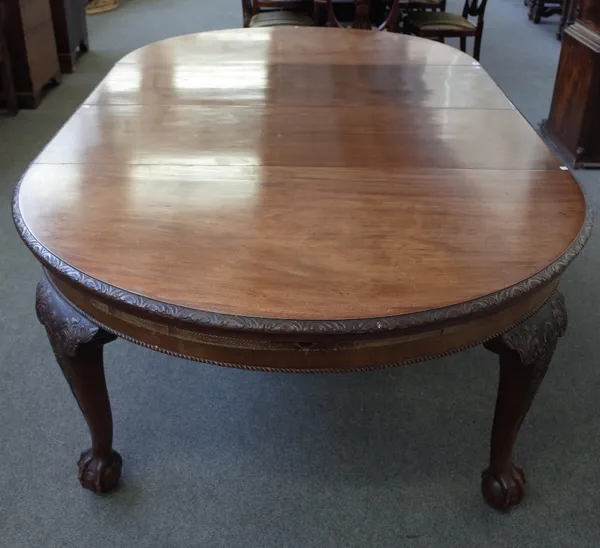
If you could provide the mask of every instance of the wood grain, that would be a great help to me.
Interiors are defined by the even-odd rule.
[[[173,62],[184,65],[238,64],[242,62],[249,65],[255,63],[269,66],[281,64],[342,65],[428,65],[453,66],[458,65],[475,66],[480,65],[473,58],[456,49],[428,41],[410,41],[401,35],[392,33],[388,36],[374,36],[350,29],[296,28],[253,29],[249,32],[239,29],[206,32],[181,36],[147,45],[125,56],[118,64],[141,64],[147,67]]]
[[[479,65],[448,47],[407,36],[328,29],[233,30],[185,37],[154,44],[128,56],[54,138],[25,176],[18,196],[23,219],[37,240],[68,264],[103,282],[153,299],[201,310],[244,316],[312,320],[364,318],[399,315],[453,305],[497,292],[533,276],[563,254],[580,232],[585,216],[585,202],[577,185],[518,111],[507,101]],[[216,76],[223,67],[240,67],[247,61],[245,76],[256,70],[256,78],[235,78],[233,71]],[[197,76],[191,82],[176,78],[178,67]],[[172,70],[169,87],[165,71]]]
[[[279,64],[266,67],[259,64],[232,63],[225,65],[218,64],[186,65],[168,62],[148,67],[131,63],[118,64],[85,102],[86,105],[253,105],[330,107],[353,106],[409,106],[418,100],[424,108],[464,108],[509,109],[515,108],[480,66],[420,66],[395,64],[387,65],[349,65]],[[244,82],[243,89],[239,84],[240,80]],[[311,74],[311,78],[306,80],[306,74]]]
[[[311,167],[361,167],[412,168],[431,167],[461,169],[558,169],[560,163],[517,111],[494,109],[393,108],[388,106],[338,107],[308,107],[192,106],[168,105],[160,106],[107,105],[82,108],[63,128],[37,159],[37,164],[64,163],[123,165],[153,164],[160,165],[201,165]]]
[[[582,5],[580,19],[584,24],[594,30],[598,33],[600,33],[600,5],[596,2],[592,0],[583,0]]]
[[[344,168],[269,168],[257,166],[184,166],[44,165],[37,164],[29,171],[19,194],[25,221],[43,244],[68,263],[103,281],[160,300],[223,313],[281,318],[324,319],[396,315],[453,304],[479,297],[520,282],[553,261],[572,242],[583,222],[584,208],[582,196],[565,171],[535,171]]]

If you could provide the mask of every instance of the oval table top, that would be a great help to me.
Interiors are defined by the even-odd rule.
[[[32,164],[15,195],[15,219],[25,240],[45,265],[117,299],[177,306],[226,323],[228,318],[242,317],[312,321],[400,317],[490,299],[557,276],[581,248],[592,226],[579,185],[482,68],[472,57],[440,43],[397,34],[333,29],[289,28],[227,30],[177,37],[143,47],[120,61]]]

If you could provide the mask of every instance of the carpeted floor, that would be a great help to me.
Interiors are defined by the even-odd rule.
[[[327,547],[597,547],[600,542],[600,388],[599,285],[600,239],[596,234],[562,282],[570,312],[570,331],[560,345],[546,381],[521,432],[518,455],[528,474],[528,494],[521,507],[509,514],[498,514],[482,504],[478,477],[486,462],[497,375],[495,357],[480,349],[427,364],[376,373],[339,376],[289,376],[242,372],[183,362],[117,341],[106,349],[107,374],[115,418],[115,445],[125,458],[122,488],[110,496],[95,496],[79,487],[75,474],[76,457],[90,443],[85,425],[33,312],[33,295],[41,271],[13,229],[9,205],[13,187],[32,159],[114,63],[126,53],[149,42],[181,33],[240,26],[240,0],[131,0],[116,11],[89,19],[92,51],[81,60],[78,70],[49,94],[38,111],[22,111],[15,120],[0,116],[0,306],[0,547],[255,547],[318,548]],[[522,0],[493,0],[489,4],[482,55],[483,65],[534,125],[547,115],[560,46],[554,37],[556,18],[535,26],[527,20]],[[597,171],[577,173],[595,204],[600,200]],[[450,10],[459,11],[459,0],[450,1]]]

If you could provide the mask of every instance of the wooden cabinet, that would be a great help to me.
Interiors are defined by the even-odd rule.
[[[75,64],[78,54],[87,52],[89,48],[86,15],[87,0],[50,0],[54,28],[59,61],[61,72],[66,73],[73,73]]]
[[[0,0],[0,86],[1,96],[0,101],[6,108],[11,115],[16,115],[18,108],[13,79],[11,64],[5,37],[5,13],[3,0]]]
[[[574,167],[600,167],[600,4],[595,0],[583,0],[580,18],[564,31],[563,42],[549,118],[544,123],[542,129],[547,138],[560,150]]]
[[[566,27],[573,24],[580,14],[582,0],[565,0],[561,17],[561,20],[559,25],[559,29],[557,33],[557,39],[562,40],[563,35]]]
[[[47,84],[60,82],[60,73],[53,26],[49,0],[4,0],[6,15],[6,35],[12,66],[19,105],[23,108],[36,108],[40,102],[42,90]]]

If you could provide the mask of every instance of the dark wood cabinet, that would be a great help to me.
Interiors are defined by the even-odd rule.
[[[563,42],[551,108],[548,120],[543,123],[542,128],[545,135],[563,154],[574,167],[600,167],[600,7],[596,0],[583,0],[580,16],[576,22],[564,31]]]
[[[47,84],[60,82],[60,73],[49,0],[4,0],[6,15],[6,37],[12,66],[19,105],[23,108],[36,108],[40,102],[42,90]]]
[[[0,101],[6,108],[10,115],[16,115],[18,108],[13,79],[11,64],[5,37],[5,14],[3,0],[0,0],[0,90],[1,94]]]
[[[581,7],[582,0],[565,0],[562,13],[558,31],[557,34],[557,39],[562,40],[565,28],[573,24],[580,15]]]
[[[88,51],[89,47],[86,14],[87,0],[50,0],[54,28],[59,61],[61,72],[66,73],[73,73],[77,56]]]

